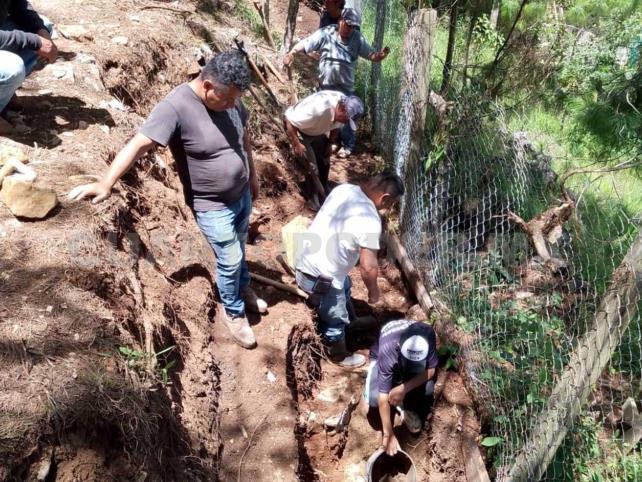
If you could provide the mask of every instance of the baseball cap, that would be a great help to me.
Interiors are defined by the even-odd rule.
[[[411,325],[402,332],[399,343],[400,344],[401,364],[404,371],[412,373],[419,373],[427,368],[427,360],[430,349],[430,344],[423,322],[416,322]]]
[[[352,130],[356,130],[356,121],[363,115],[365,110],[363,103],[359,97],[352,95],[346,97],[343,102],[346,108],[347,115],[350,119],[349,122]]]
[[[341,14],[340,19],[344,20],[348,25],[355,27],[360,27],[361,21],[361,17],[359,13],[354,9],[349,7],[343,9]]]

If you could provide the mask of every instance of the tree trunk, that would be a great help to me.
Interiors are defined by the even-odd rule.
[[[290,51],[293,45],[294,34],[295,32],[298,13],[299,7],[299,0],[289,0],[288,11],[284,36],[283,45],[283,52],[284,54]]]
[[[263,0],[262,5],[263,16],[268,27],[270,26],[270,0]]]
[[[522,0],[518,11],[514,21],[503,43],[498,50],[495,57],[490,69],[488,76],[490,78],[494,73],[502,57],[502,54],[505,50],[513,34],[517,24],[521,18],[524,9],[529,0]],[[496,94],[497,88],[493,88],[493,94]],[[503,82],[503,78],[499,83]]]
[[[371,70],[371,84],[370,95],[371,117],[375,139],[378,139],[379,135],[380,119],[379,93],[381,73],[381,62],[373,62]],[[387,11],[387,0],[377,0],[376,13],[376,22],[373,47],[376,51],[381,51],[383,47],[383,41],[385,30],[385,23]]]
[[[501,4],[501,0],[493,0],[493,2],[490,15],[490,24],[492,28],[497,29],[498,23]]]
[[[458,4],[457,0],[455,0],[451,6],[450,10],[449,33],[446,57],[444,64],[442,82],[440,91],[443,95],[448,88],[451,78],[452,64],[454,52],[457,30]]]
[[[463,65],[463,82],[467,82],[468,78],[468,72],[467,74],[468,66],[470,49],[474,28],[477,22],[477,17],[472,15],[471,19],[466,39],[465,49],[465,53]]]
[[[547,468],[598,379],[608,364],[615,350],[619,345],[632,320],[636,317],[642,289],[642,231],[637,236],[621,264],[613,273],[610,285],[595,315],[593,326],[580,340],[557,384],[554,388],[543,411],[539,416],[529,436],[528,441],[522,448],[509,472],[505,482],[522,482],[539,480]]]

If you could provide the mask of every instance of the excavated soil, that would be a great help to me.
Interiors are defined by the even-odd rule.
[[[298,298],[274,288],[254,285],[271,306],[267,315],[251,318],[259,345],[251,352],[238,347],[215,321],[214,259],[183,201],[170,153],[161,149],[145,158],[122,180],[109,200],[98,205],[66,199],[71,188],[100,176],[155,103],[174,87],[195,73],[205,40],[225,49],[235,35],[247,36],[247,26],[232,15],[232,4],[205,0],[168,3],[106,0],[34,0],[34,6],[68,33],[70,26],[83,26],[84,35],[56,39],[62,59],[31,75],[19,93],[30,132],[11,138],[27,151],[40,183],[55,190],[61,203],[47,219],[38,222],[16,219],[0,204],[0,363],[0,480],[95,481],[181,481],[185,480],[332,481],[362,480],[365,461],[378,446],[379,436],[356,409],[344,434],[326,434],[322,420],[341,412],[352,396],[360,397],[365,373],[345,374],[323,360],[310,311]],[[252,112],[251,129],[262,194],[256,202],[247,253],[251,271],[287,283],[294,283],[276,259],[281,250],[280,230],[284,223],[307,210],[298,188],[302,178],[271,118],[280,115],[277,107],[261,108],[249,94],[244,100]],[[401,438],[424,480],[464,481],[460,433],[470,425],[480,433],[459,375],[440,371],[434,416],[421,436]],[[355,305],[360,314],[374,316],[374,322],[350,330],[351,348],[366,350],[385,321],[401,316],[413,304],[397,268],[383,257],[381,261],[384,303],[372,310],[357,272],[353,273]],[[380,163],[364,153],[347,160],[333,160],[333,182],[359,181]],[[319,15],[301,4],[301,36],[315,29]],[[273,25],[284,25],[287,1],[273,2]],[[245,38],[247,47],[279,61],[259,39]],[[271,77],[271,85],[283,102],[288,97],[288,88]],[[339,394],[333,403],[321,401],[318,394],[334,387]],[[305,73],[299,91],[311,90],[315,75]]]

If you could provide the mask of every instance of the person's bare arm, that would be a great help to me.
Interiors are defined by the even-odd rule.
[[[290,66],[294,58],[294,55],[305,51],[305,43],[304,43],[306,39],[300,41],[292,47],[292,49],[285,55],[284,60],[284,65],[286,66]]]
[[[294,151],[297,156],[302,157],[306,157],[306,148],[300,140],[298,134],[298,129],[288,121],[287,117],[284,117],[284,123],[286,130],[287,136]]]
[[[407,393],[425,383],[429,380],[432,379],[435,373],[435,369],[431,368],[426,370],[407,381],[399,385],[392,389],[389,395],[388,400],[391,405],[400,406]]]
[[[366,248],[361,248],[360,251],[360,265],[359,265],[361,277],[368,290],[368,301],[370,304],[374,304],[378,302],[380,294],[377,282],[379,268],[378,267],[377,252],[378,251]]]
[[[394,434],[392,421],[390,405],[387,393],[380,393],[378,399],[378,406],[381,419],[383,432],[382,437],[382,447],[388,455],[395,455],[399,449],[399,444]]]
[[[93,197],[92,203],[98,203],[108,198],[111,194],[111,190],[116,183],[131,167],[137,160],[157,144],[149,138],[139,133],[131,139],[125,147],[119,152],[110,166],[108,171],[99,182],[78,186],[69,193],[69,197],[74,200],[80,200],[86,197]]]

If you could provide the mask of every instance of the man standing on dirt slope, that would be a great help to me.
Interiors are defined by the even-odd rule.
[[[434,383],[433,379],[438,362],[435,331],[426,322],[403,319],[389,322],[382,327],[379,339],[370,349],[370,363],[363,394],[365,410],[368,414],[368,418],[377,428],[382,427],[382,448],[390,455],[396,454],[400,447],[393,430],[394,413],[395,409],[402,414],[403,421],[411,433],[419,433],[433,404]]]
[[[377,53],[368,43],[360,31],[361,16],[355,9],[345,8],[342,12],[338,25],[333,25],[320,29],[310,36],[298,42],[284,58],[284,63],[287,67],[292,63],[294,55],[301,52],[308,54],[316,51],[319,55],[319,76],[320,90],[331,90],[340,91],[348,95],[354,95],[355,89],[355,73],[359,57],[375,62],[381,62],[388,54],[390,49],[386,48]],[[339,152],[340,158],[349,156],[354,152],[356,141],[355,130],[347,123],[341,131],[343,147]]]
[[[296,155],[308,160],[310,168],[314,173],[306,176],[306,194],[310,196],[311,209],[318,210],[328,188],[328,180],[330,168],[331,139],[338,137],[339,129],[346,124],[354,124],[355,120],[363,114],[364,108],[362,101],[357,96],[347,96],[340,92],[334,91],[320,91],[307,97],[295,105],[288,108],[284,116],[284,122],[288,138]],[[313,176],[317,176],[321,184],[318,194],[314,182]]]
[[[77,187],[69,193],[72,200],[93,197],[94,204],[107,198],[116,182],[138,159],[157,145],[168,146],[173,154],[184,191],[186,202],[193,211],[197,224],[216,254],[216,283],[223,306],[217,310],[217,319],[227,326],[236,342],[245,348],[256,347],[256,339],[246,317],[246,309],[261,313],[267,312],[267,304],[255,294],[249,285],[250,279],[245,254],[252,200],[258,196],[259,184],[253,163],[250,136],[247,126],[248,114],[239,97],[250,86],[250,72],[244,57],[239,52],[226,52],[215,55],[202,70],[197,78],[176,88],[156,106],[135,137],[121,150],[100,182]]]
[[[56,46],[52,41],[50,33],[51,25],[47,26],[45,22],[32,8],[27,0],[0,0],[0,113],[4,115],[7,107],[18,107],[15,93],[36,65],[38,57],[52,63],[56,60],[58,52]],[[0,135],[5,135],[20,131],[20,126],[14,126],[0,115]]]
[[[368,303],[375,304],[379,300],[377,251],[382,230],[381,221],[378,211],[392,207],[404,192],[402,181],[395,173],[377,175],[361,185],[345,184],[336,187],[329,195],[304,236],[302,236],[296,263],[296,282],[301,289],[309,294],[308,303],[317,311],[320,331],[325,342],[330,360],[345,368],[354,368],[364,365],[366,361],[364,355],[349,353],[346,344],[345,333],[347,325],[356,318],[351,301],[351,281],[347,273],[359,262],[361,276],[368,290]]]

